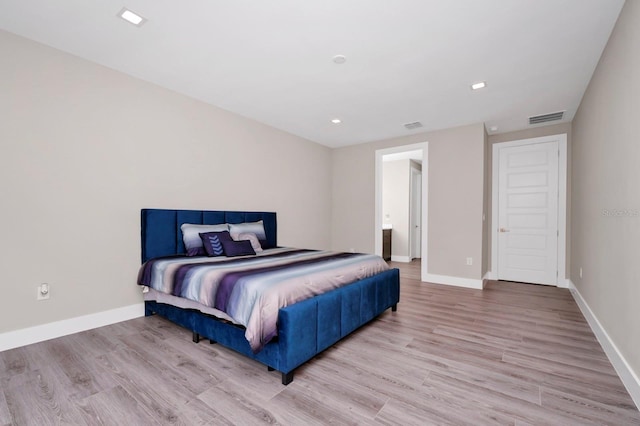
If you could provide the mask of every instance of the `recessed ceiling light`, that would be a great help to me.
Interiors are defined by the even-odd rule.
[[[118,14],[117,16],[134,25],[139,27],[144,24],[147,20],[140,15],[124,7]]]
[[[473,90],[477,90],[486,87],[486,82],[482,81],[480,82],[478,82],[471,85],[471,89]]]
[[[340,124],[341,122],[341,120],[337,118],[335,118],[331,120],[331,123],[336,124]]]
[[[342,64],[346,62],[346,57],[343,55],[337,55],[333,57],[333,62],[337,64]]]

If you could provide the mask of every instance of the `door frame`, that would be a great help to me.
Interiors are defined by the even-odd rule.
[[[375,155],[375,223],[374,228],[375,254],[382,255],[382,194],[383,156],[386,155],[409,151],[422,150],[422,212],[421,216],[422,220],[421,239],[421,281],[426,281],[428,266],[428,243],[428,176],[429,172],[428,159],[428,141],[420,143],[376,150]]]
[[[498,143],[492,145],[492,210],[491,233],[491,279],[498,279],[498,222],[499,166],[499,152],[501,148],[506,148],[552,142],[558,142],[559,153],[558,188],[558,244],[557,267],[558,271],[557,282],[558,287],[568,288],[568,282],[566,277],[567,217],[567,133]]]
[[[420,247],[416,248],[415,234],[414,230],[418,221],[420,222],[420,232],[422,225],[421,221],[422,211],[422,171],[410,165],[410,201],[409,212],[410,238],[409,257],[412,261],[415,258],[421,257],[421,231],[420,234]],[[418,191],[416,191],[416,186],[420,186],[419,203],[416,204],[416,199],[418,195]],[[415,215],[415,209],[418,205],[420,208],[420,215]],[[419,175],[419,181],[417,181],[417,175]],[[419,250],[420,256],[416,255]]]

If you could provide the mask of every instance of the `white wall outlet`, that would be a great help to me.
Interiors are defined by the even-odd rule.
[[[581,266],[579,269],[579,277],[582,278],[583,276],[583,271]]]
[[[349,251],[351,253],[355,253],[355,249],[354,248],[350,248]]]
[[[43,283],[37,287],[37,300],[45,300],[50,298],[50,285],[47,283]]]
[[[473,263],[473,258],[471,257],[467,257],[466,260],[466,265],[471,266]]]

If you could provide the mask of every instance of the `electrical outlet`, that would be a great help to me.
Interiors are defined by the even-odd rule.
[[[50,285],[47,283],[43,283],[37,287],[37,300],[46,300],[50,298]]]
[[[473,258],[471,257],[467,257],[466,260],[466,264],[467,266],[471,266],[473,263]]]
[[[353,248],[351,248],[349,249],[350,253],[355,253],[355,249]]]

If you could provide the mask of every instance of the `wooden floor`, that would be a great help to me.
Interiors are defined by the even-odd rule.
[[[484,291],[429,284],[418,282],[419,264],[393,264],[402,268],[401,302],[396,313],[389,312],[298,369],[293,383],[285,387],[280,382],[280,375],[255,362],[206,341],[191,343],[191,333],[157,317],[141,318],[0,353],[0,425],[95,424],[118,425],[173,424],[384,424],[388,425],[437,424],[585,425],[589,424],[640,425],[640,415],[567,290],[550,287],[491,281]]]

